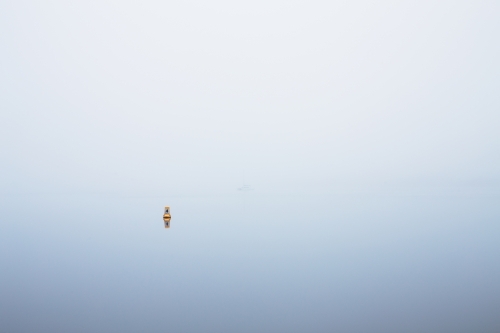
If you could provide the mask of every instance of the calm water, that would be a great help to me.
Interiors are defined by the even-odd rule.
[[[500,196],[492,194],[443,194],[409,195],[381,193],[359,194],[272,196],[249,192],[215,196],[140,197],[101,195],[51,195],[3,196],[0,205],[0,321],[3,332],[499,332],[500,326]],[[172,207],[171,227],[165,230],[162,215],[165,204]]]

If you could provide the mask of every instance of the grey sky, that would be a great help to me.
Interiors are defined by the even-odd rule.
[[[500,122],[500,84],[499,3],[495,1],[253,1],[245,2],[221,1],[121,2],[101,1],[67,2],[4,1],[0,6],[0,167],[0,187],[4,192],[33,191],[161,191],[233,190],[242,183],[242,173],[255,188],[272,188],[291,183],[309,184],[375,180],[396,182],[411,179],[466,181],[499,180]]]

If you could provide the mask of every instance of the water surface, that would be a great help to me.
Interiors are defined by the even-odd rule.
[[[4,332],[474,332],[496,332],[500,330],[500,245],[500,196],[493,194],[427,194],[349,193],[325,195],[267,195],[250,192],[223,195],[152,197],[108,195],[31,195],[3,196],[0,205],[0,319]],[[169,229],[165,229],[162,215],[165,204],[171,206],[172,218]]]

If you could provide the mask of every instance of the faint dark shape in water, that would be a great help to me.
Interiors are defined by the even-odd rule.
[[[241,186],[243,187],[238,188],[239,191],[251,191],[254,189],[252,188],[248,185],[244,184],[246,185]]]

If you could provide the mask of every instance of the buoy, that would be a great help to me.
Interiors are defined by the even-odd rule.
[[[166,218],[170,219],[171,217],[170,211],[170,207],[169,206],[165,206],[163,218],[166,219]]]
[[[170,224],[171,218],[164,218],[163,221],[164,219],[164,224],[165,228],[170,228]]]

